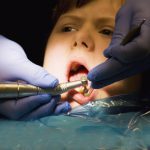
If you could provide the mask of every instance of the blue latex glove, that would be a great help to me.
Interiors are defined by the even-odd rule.
[[[30,84],[44,88],[49,87],[53,88],[58,84],[58,80],[41,67],[31,62],[27,57],[23,49],[16,43],[0,35],[0,82],[7,81],[11,81],[22,80]],[[46,116],[51,115],[55,115],[66,112],[70,109],[70,105],[66,102],[59,105],[57,104],[60,98],[60,96],[43,95],[38,95],[40,96],[33,96],[24,98],[17,100],[16,99],[12,100],[0,100],[0,114],[10,119],[16,119],[14,120],[25,119],[35,119]]]
[[[150,10],[149,8],[150,4],[150,0],[127,0],[126,2],[121,8],[117,14],[116,18],[116,22],[115,29],[112,39],[112,40],[108,48],[104,51],[104,55],[108,58],[105,62],[97,66],[90,71],[88,75],[88,79],[92,81],[92,87],[95,88],[99,88],[103,87],[112,83],[136,74],[150,68]],[[144,23],[141,28],[140,34],[131,41],[124,46],[121,45],[121,43],[124,38],[131,29],[137,26],[141,23],[143,19],[147,19]]]

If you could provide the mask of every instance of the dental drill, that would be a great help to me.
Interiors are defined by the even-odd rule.
[[[55,88],[41,88],[33,85],[20,83],[19,82],[5,83],[0,83],[0,99],[17,98],[15,99],[29,96],[39,95],[44,94],[57,95],[61,94],[73,89],[81,86],[85,88],[87,87],[88,81],[86,77],[81,77],[81,80],[74,81],[70,82],[62,83],[58,84]]]

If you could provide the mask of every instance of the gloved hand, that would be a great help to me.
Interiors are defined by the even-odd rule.
[[[149,8],[150,4],[150,0],[127,0],[123,6],[121,8],[117,14],[116,18],[116,22],[115,29],[112,39],[112,40],[108,48],[104,51],[104,55],[108,58],[105,62],[97,66],[90,71],[88,75],[88,79],[92,81],[92,87],[95,88],[100,88],[110,84],[114,82],[131,76],[141,72],[149,68],[150,68],[150,10]],[[143,20],[143,19],[147,19],[141,27],[141,29],[140,34],[131,41],[125,45],[121,45],[121,43],[124,38],[131,29],[139,25]]]
[[[53,88],[58,84],[58,80],[41,67],[31,62],[27,57],[23,49],[16,43],[0,35],[0,82],[7,81],[11,81],[22,80],[30,84],[44,88],[49,87]],[[70,104],[66,102],[59,105],[57,104],[60,98],[60,96],[43,95],[38,95],[40,96],[34,96],[23,98],[16,100],[17,99],[11,100],[0,100],[0,114],[10,119],[20,120],[21,119],[35,119],[46,116],[54,114],[58,114],[67,112],[70,108]]]

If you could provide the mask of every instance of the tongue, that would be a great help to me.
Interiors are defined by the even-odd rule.
[[[69,77],[69,81],[81,80],[82,75],[83,76],[87,76],[87,73],[83,72],[79,73],[73,75]]]

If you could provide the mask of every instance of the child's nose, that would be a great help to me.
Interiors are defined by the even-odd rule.
[[[72,44],[73,48],[77,48],[84,49],[89,51],[93,51],[95,47],[94,38],[91,37],[93,36],[88,33],[82,33],[84,32],[81,33],[77,33],[75,36],[75,40],[74,38],[73,45]]]

